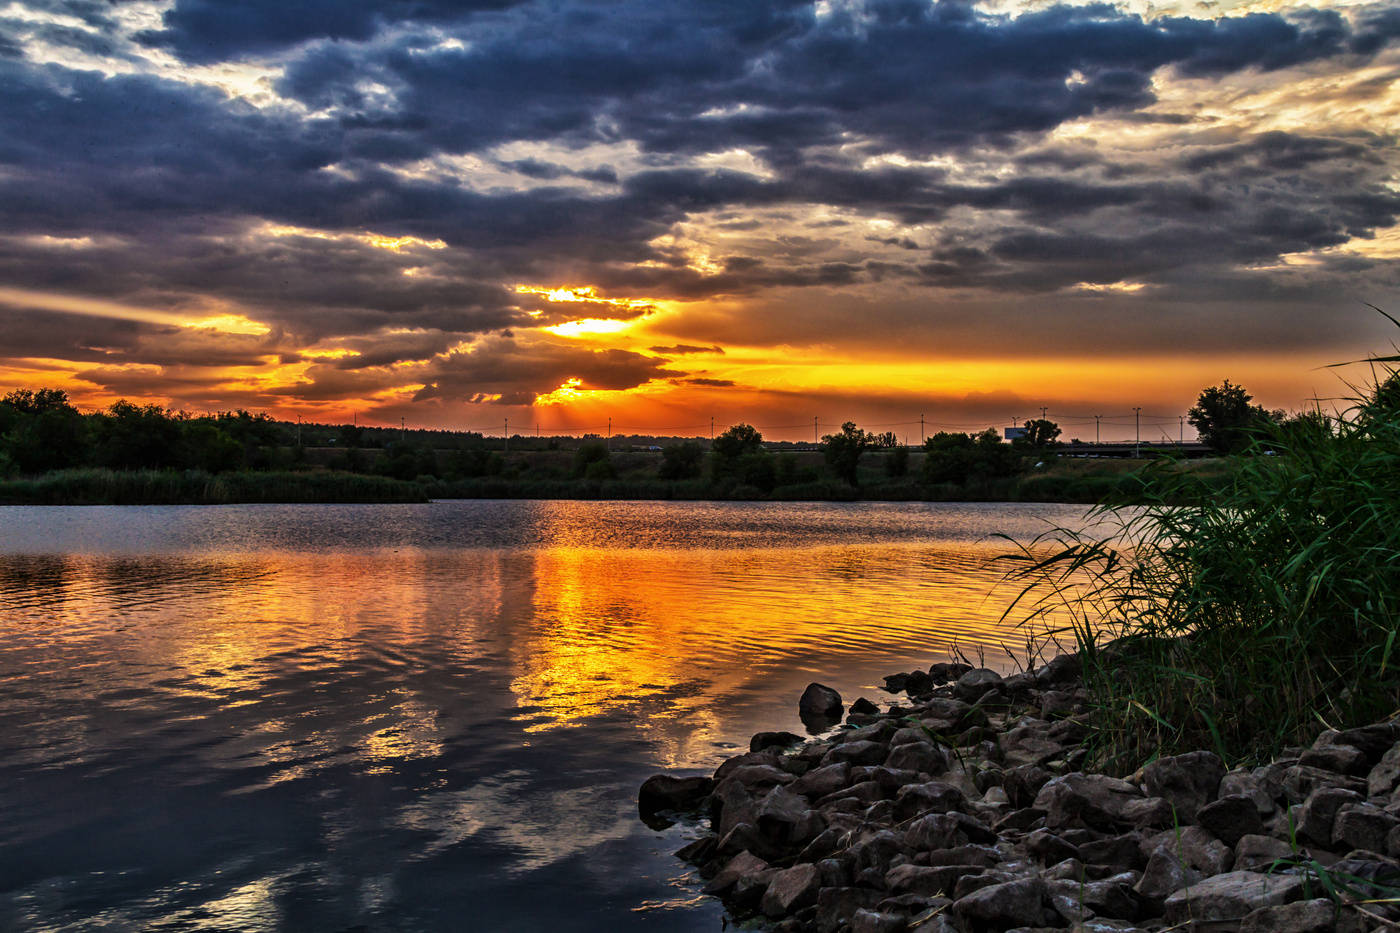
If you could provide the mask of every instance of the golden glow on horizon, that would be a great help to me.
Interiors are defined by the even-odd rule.
[[[223,314],[215,316],[191,321],[182,322],[181,326],[192,329],[216,331],[220,333],[261,336],[272,332],[270,327],[239,314]]]
[[[559,336],[568,337],[577,337],[618,333],[631,327],[634,322],[622,320],[601,318],[588,318],[563,323],[546,327],[541,329]]]
[[[376,248],[398,253],[409,248],[421,248],[433,250],[444,250],[448,245],[441,239],[428,240],[408,235],[395,237],[372,232],[350,233],[334,232],[294,226],[274,224],[268,223],[258,227],[256,233],[274,237],[298,237],[334,241],[349,241],[358,242]]]

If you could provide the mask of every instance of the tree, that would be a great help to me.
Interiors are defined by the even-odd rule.
[[[858,485],[857,473],[859,460],[864,451],[871,446],[871,437],[864,430],[857,428],[854,422],[845,422],[842,426],[841,433],[822,436],[823,454],[827,463],[841,480],[853,487]]]
[[[1024,435],[1018,439],[1021,445],[1037,449],[1049,447],[1054,444],[1061,433],[1061,429],[1055,422],[1045,419],[1034,419],[1024,422]]]
[[[1196,404],[1188,413],[1188,420],[1196,430],[1202,442],[1221,455],[1239,451],[1248,445],[1257,431],[1271,422],[1270,415],[1259,406],[1250,404],[1252,397],[1244,388],[1226,380],[1219,386],[1209,387],[1201,392]]]
[[[762,435],[749,424],[738,424],[730,428],[712,441],[712,475],[716,482],[735,482],[769,492],[775,486],[776,476],[772,455],[762,446]]]
[[[659,477],[664,480],[675,480],[692,479],[698,477],[702,471],[704,452],[702,446],[693,440],[678,444],[666,446],[662,452],[662,462],[659,469]]]
[[[990,428],[976,435],[940,432],[928,438],[925,443],[924,480],[929,483],[949,483],[964,485],[973,479],[999,478],[1013,476],[1021,471],[1023,459],[1015,445],[1003,443],[996,430]]]
[[[0,454],[22,472],[37,473],[81,465],[88,457],[88,431],[83,417],[69,402],[64,390],[41,389],[37,391],[17,390],[6,395],[0,404]]]

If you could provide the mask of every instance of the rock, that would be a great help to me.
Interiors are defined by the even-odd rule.
[[[816,904],[820,885],[820,870],[813,864],[800,864],[789,868],[775,872],[768,880],[768,885],[762,898],[760,908],[764,915],[771,918],[787,916],[807,906]]]
[[[1320,746],[1304,751],[1300,758],[1300,765],[1321,768],[1343,774],[1365,776],[1372,766],[1365,755],[1360,749],[1347,745],[1328,744]]]
[[[1079,856],[1086,864],[1130,868],[1138,868],[1144,865],[1151,850],[1144,852],[1144,838],[1141,832],[1136,831],[1128,833],[1087,841],[1079,845]]]
[[[744,851],[730,859],[724,866],[703,888],[705,894],[722,894],[738,882],[740,878],[757,874],[768,869],[768,863],[749,852]]]
[[[911,849],[921,851],[944,849],[972,842],[996,843],[996,835],[971,816],[959,812],[926,815],[914,821],[905,831],[904,844]]]
[[[850,705],[850,712],[863,715],[875,715],[881,712],[880,708],[873,702],[861,696]]]
[[[1009,766],[1034,765],[1042,766],[1047,762],[1064,755],[1067,749],[1061,743],[1049,737],[1048,732],[1049,723],[1038,720],[1031,724],[1020,726],[1005,733],[1001,738],[1001,746],[1005,763]]]
[[[1034,831],[1028,835],[1025,841],[1027,852],[1043,865],[1052,865],[1068,859],[1079,857],[1079,851],[1075,846],[1045,829]]]
[[[1338,927],[1338,908],[1329,899],[1321,898],[1276,906],[1262,907],[1249,913],[1240,924],[1240,933],[1335,933]]]
[[[850,782],[851,765],[846,762],[837,762],[810,770],[790,785],[789,789],[813,799],[824,797],[846,787]]]
[[[894,813],[896,819],[903,821],[921,814],[936,813],[944,813],[963,810],[967,802],[963,792],[953,785],[937,781],[908,785],[899,789],[896,794]]]
[[[1264,830],[1262,818],[1254,800],[1244,795],[1232,795],[1221,797],[1201,808],[1196,815],[1197,822],[1232,848],[1245,835],[1262,834]]]
[[[887,757],[887,747],[880,742],[864,740],[844,742],[833,747],[823,759],[823,765],[844,762],[854,765],[872,765],[884,763]]]
[[[1219,757],[1211,752],[1198,751],[1182,755],[1160,758],[1143,768],[1143,782],[1148,795],[1164,798],[1175,809],[1179,823],[1191,823],[1200,808],[1216,799],[1219,784],[1227,771]]]
[[[1129,886],[1119,881],[1100,881],[1083,883],[1071,880],[1047,882],[1047,888],[1056,907],[1063,914],[1059,905],[1067,903],[1072,904],[1071,913],[1063,918],[1070,921],[1081,921],[1097,915],[1126,920],[1136,919],[1140,911],[1140,902]]]
[[[910,742],[899,745],[892,745],[885,761],[886,767],[904,769],[923,774],[932,775],[945,772],[948,767],[947,758],[943,751],[931,743],[917,742]]]
[[[1386,851],[1388,837],[1391,831],[1400,826],[1400,819],[1381,808],[1369,803],[1354,803],[1343,805],[1337,812],[1333,825],[1332,843],[1340,849],[1358,849],[1379,852]]]
[[[799,700],[799,717],[810,732],[820,732],[839,721],[844,710],[840,694],[832,688],[816,683],[810,683]]]
[[[1400,744],[1396,744],[1384,753],[1380,760],[1367,775],[1367,795],[1372,798],[1389,797],[1400,782]]]
[[[853,916],[851,920],[851,933],[904,933],[906,926],[906,917],[900,914],[876,911],[860,908]]]
[[[790,732],[782,731],[772,732],[758,732],[750,739],[750,752],[760,752],[769,748],[783,748],[798,744],[803,741],[802,737]]]
[[[943,684],[958,680],[964,674],[972,670],[971,665],[958,662],[940,662],[930,666],[928,673],[931,679],[937,684]]]
[[[999,673],[989,669],[981,668],[967,671],[958,678],[954,687],[954,694],[957,698],[967,701],[972,701],[981,697],[988,689],[1001,686],[1003,679]]]
[[[1297,898],[1303,891],[1304,881],[1301,877],[1243,871],[1235,871],[1212,877],[1168,896],[1164,904],[1166,921],[1170,925],[1194,921],[1198,923],[1212,921],[1238,921],[1259,908],[1281,905]]]
[[[894,694],[902,693],[906,688],[910,675],[907,673],[897,673],[892,675],[888,675],[884,677],[884,691]]]
[[[1077,693],[1059,690],[1047,690],[1041,695],[1039,713],[1042,719],[1051,720],[1072,716],[1082,711],[1085,705],[1083,700]]]
[[[792,783],[796,778],[788,772],[768,764],[753,764],[737,768],[728,773],[726,780],[732,779],[744,785],[752,791],[779,785]]]
[[[875,907],[885,896],[878,890],[852,887],[824,887],[819,890],[815,920],[815,927],[818,933],[833,933],[847,925],[849,919],[858,909]]]
[[[1185,864],[1183,860],[1165,849],[1161,849],[1152,854],[1135,889],[1145,899],[1155,902],[1161,902],[1172,893],[1199,882],[1204,877],[1201,873]]]
[[[638,797],[639,809],[642,819],[650,825],[661,811],[686,811],[698,808],[714,789],[714,783],[709,777],[697,777],[679,778],[664,774],[659,774],[648,778],[641,786]]]
[[[1298,834],[1306,839],[1324,847],[1329,847],[1332,843],[1334,823],[1337,813],[1344,804],[1360,802],[1363,798],[1356,792],[1339,788],[1322,786],[1315,790],[1308,796],[1299,813],[1297,828]]]
[[[1400,721],[1393,720],[1341,731],[1337,733],[1327,732],[1316,744],[1331,744],[1348,745],[1360,749],[1373,764],[1379,761],[1382,757],[1400,738]]]
[[[892,868],[885,876],[885,882],[890,892],[898,894],[912,893],[928,896],[944,895],[953,891],[959,879],[965,875],[982,873],[982,867],[967,865],[922,866],[906,864]]]
[[[1145,841],[1144,847],[1149,853],[1164,851],[1206,876],[1221,874],[1229,870],[1233,861],[1233,850],[1200,826],[1190,826],[1177,830],[1166,830]]]
[[[1241,838],[1236,845],[1233,867],[1237,870],[1258,871],[1268,871],[1279,859],[1287,859],[1294,855],[1294,851],[1290,843],[1268,836],[1251,834]]]
[[[1273,798],[1260,779],[1249,771],[1241,769],[1227,773],[1221,780],[1218,790],[1218,797],[1237,796],[1245,796],[1253,802],[1261,818],[1269,817],[1277,808]]]
[[[1345,775],[1323,769],[1299,765],[1286,768],[1282,775],[1282,785],[1285,798],[1291,803],[1300,803],[1306,800],[1311,793],[1320,788],[1333,788],[1349,790],[1359,794],[1365,794],[1367,790],[1367,781],[1357,777]]]
[[[702,865],[710,861],[716,853],[718,842],[718,837],[711,833],[703,836],[682,847],[674,853],[675,856],[685,861],[698,865]]]
[[[1046,827],[1052,829],[1083,827],[1111,831],[1125,825],[1139,828],[1170,823],[1172,810],[1163,798],[1145,798],[1137,787],[1125,781],[1105,776],[1075,772],[1051,780],[1041,787],[1032,806],[1046,811]]]
[[[1014,806],[1022,808],[1031,806],[1036,796],[1041,789],[1053,776],[1047,769],[1036,765],[1021,765],[1004,770],[1002,784]]]
[[[1043,902],[1047,893],[1044,883],[1037,878],[1027,878],[986,886],[959,898],[952,906],[952,912],[966,924],[978,929],[1006,930],[1013,927],[1042,925],[1047,918]]]

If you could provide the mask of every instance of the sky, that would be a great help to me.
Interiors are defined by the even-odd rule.
[[[1348,391],[1332,364],[1389,348],[1400,334],[1365,304],[1400,310],[1400,8],[1385,3],[1201,2],[1058,3],[891,0],[240,0],[0,0],[0,390],[54,385],[90,409],[124,398],[196,412],[242,408],[317,421],[501,431],[698,434],[744,420],[774,438],[804,439],[851,421],[904,436],[1009,424],[1045,413],[1076,437],[1130,437],[1140,407],[1147,439],[1174,437],[1199,391],[1228,378],[1267,407],[1297,410]]]

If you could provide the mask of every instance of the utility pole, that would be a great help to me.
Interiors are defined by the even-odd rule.
[[[814,415],[813,422],[813,441],[814,445],[818,445],[818,417]]]
[[[1096,424],[1096,445],[1100,444],[1100,419],[1102,418],[1102,414],[1097,414],[1094,416]]]
[[[920,421],[920,427],[921,447],[926,441],[925,427],[924,420],[924,416],[921,412]]]
[[[710,416],[710,439],[712,443],[714,439],[714,416]]]
[[[1042,420],[1046,419],[1047,406],[1041,406],[1042,416]]]
[[[301,427],[302,419],[300,414],[298,412],[297,417],[298,430],[297,431],[297,446],[299,449],[302,445],[302,434]]]
[[[406,434],[406,419],[401,415],[401,442],[405,440]]]
[[[504,418],[503,437],[503,452],[508,454],[509,434],[509,426],[508,417]]]
[[[612,431],[611,424],[612,420],[609,415],[607,425],[607,431],[606,442],[607,448],[610,452],[611,446],[611,435]]]
[[[1135,443],[1134,458],[1140,458],[1140,416],[1141,406],[1133,407],[1135,414]]]

